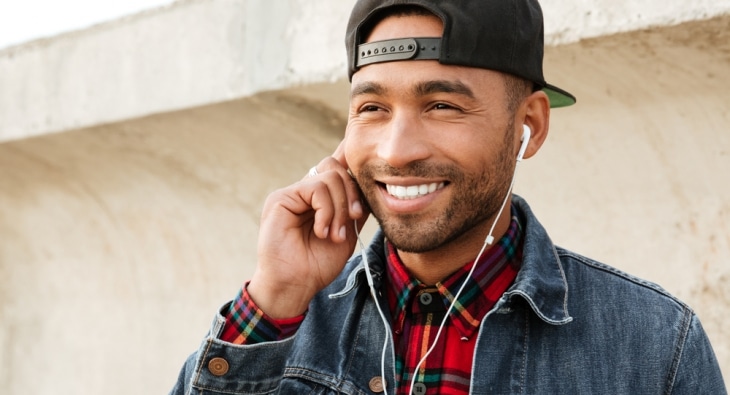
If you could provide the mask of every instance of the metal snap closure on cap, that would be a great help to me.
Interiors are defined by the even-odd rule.
[[[229,366],[228,362],[224,359],[219,357],[217,357],[210,360],[208,364],[208,369],[210,373],[216,376],[222,376],[226,374],[229,370]]]
[[[381,376],[375,376],[370,380],[368,385],[370,390],[375,393],[379,393],[384,391],[383,380]]]
[[[416,383],[413,387],[413,394],[417,395],[421,395],[426,394],[427,387],[426,386],[424,383]]]
[[[433,299],[431,293],[422,293],[419,297],[420,302],[424,305],[429,305],[432,303]]]

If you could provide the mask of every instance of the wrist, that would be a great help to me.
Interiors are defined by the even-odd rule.
[[[265,276],[259,273],[255,273],[247,287],[248,294],[255,304],[268,316],[274,319],[284,319],[297,317],[303,314],[307,311],[309,304],[314,295],[308,288],[298,284],[279,284],[274,281],[266,279]]]

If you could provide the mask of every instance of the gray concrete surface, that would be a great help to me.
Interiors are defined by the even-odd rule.
[[[87,29],[0,50],[0,142],[58,132],[246,97],[255,93],[341,79],[345,74],[344,31],[353,0],[276,0],[180,0],[169,6],[144,12]],[[730,13],[730,0],[646,0],[639,2],[628,0],[553,0],[544,3],[546,42],[550,45],[571,43],[586,38],[707,18]]]
[[[308,168],[333,150],[344,129],[347,84],[341,80],[323,82],[70,131],[8,141],[0,145],[0,364],[0,394],[166,394],[186,356],[196,348],[218,306],[232,297],[254,269],[256,226],[265,194],[303,176]],[[546,56],[547,78],[579,96],[578,106],[553,111],[551,132],[543,151],[520,167],[516,190],[527,198],[557,243],[658,283],[694,306],[712,339],[726,377],[730,376],[730,340],[725,329],[730,325],[730,167],[730,15],[704,21],[601,38],[550,48]]]

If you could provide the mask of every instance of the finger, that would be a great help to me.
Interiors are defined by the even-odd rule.
[[[361,193],[356,181],[352,175],[344,165],[336,157],[332,156],[323,159],[318,165],[314,167],[318,176],[330,171],[336,172],[340,176],[345,187],[349,217],[351,219],[357,219],[362,218],[365,214],[363,206]],[[311,177],[309,175],[304,179],[311,178]],[[315,173],[311,169],[310,174]]]
[[[274,223],[282,229],[302,228],[311,230],[319,239],[326,239],[329,235],[331,222],[334,215],[334,210],[328,187],[320,178],[305,180],[274,192],[267,198],[262,215],[262,223]]]
[[[344,185],[347,198],[350,219],[360,219],[365,215],[365,211],[363,207],[362,194],[355,178],[346,167],[344,167],[335,157],[330,157],[322,160],[318,166],[323,171],[336,171],[342,179]]]
[[[344,179],[341,173],[336,171],[328,171],[322,174],[321,178],[327,187],[328,196],[331,209],[331,219],[329,224],[330,230],[330,239],[336,242],[340,242],[346,240],[348,236],[348,225],[350,217],[350,204],[348,199],[347,186],[346,184],[351,181]],[[316,221],[321,219],[317,216],[319,210],[315,216]],[[328,210],[326,218],[330,218],[330,213]],[[320,218],[326,221],[324,215]]]
[[[332,229],[332,220],[334,217],[335,209],[329,190],[325,184],[317,180],[317,187],[313,190],[312,194],[309,198],[311,209],[314,210],[314,222],[312,226],[312,230],[317,237],[321,239],[325,239],[329,237]],[[307,199],[306,195],[304,198]]]
[[[352,183],[346,183],[348,199],[351,210],[350,217],[355,220],[360,219],[360,227],[362,227],[362,223],[364,223],[369,215],[367,209],[363,203],[364,199],[356,178],[350,170],[345,154],[345,148],[347,137],[346,137],[342,140],[341,140],[338,146],[331,156],[345,171]]]
[[[347,239],[347,223],[350,216],[345,182],[340,172],[332,170],[319,174],[315,177],[308,178],[292,186],[289,194],[285,193],[289,198],[282,201],[282,206],[296,216],[301,216],[311,211],[313,217],[312,230],[316,236],[321,239],[329,238],[337,243]],[[302,225],[306,221],[306,216],[302,216]]]

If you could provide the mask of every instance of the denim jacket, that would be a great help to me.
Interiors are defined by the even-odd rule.
[[[630,276],[608,266],[555,246],[524,200],[516,196],[513,200],[522,218],[525,231],[523,265],[514,283],[481,322],[474,357],[471,382],[471,394],[727,394],[713,350],[697,317],[689,307],[656,285]],[[392,341],[382,322],[365,279],[363,264],[359,253],[350,260],[340,276],[311,302],[308,314],[295,336],[286,340],[252,345],[232,345],[218,339],[224,324],[223,316],[218,314],[201,346],[185,363],[172,394],[373,394],[380,390],[373,379],[381,377],[381,354],[386,335]],[[366,251],[377,290],[384,271],[385,258],[383,235],[378,233]],[[394,357],[391,345],[387,350],[384,368],[389,395],[394,387]],[[382,308],[388,308],[382,295],[377,295]]]

